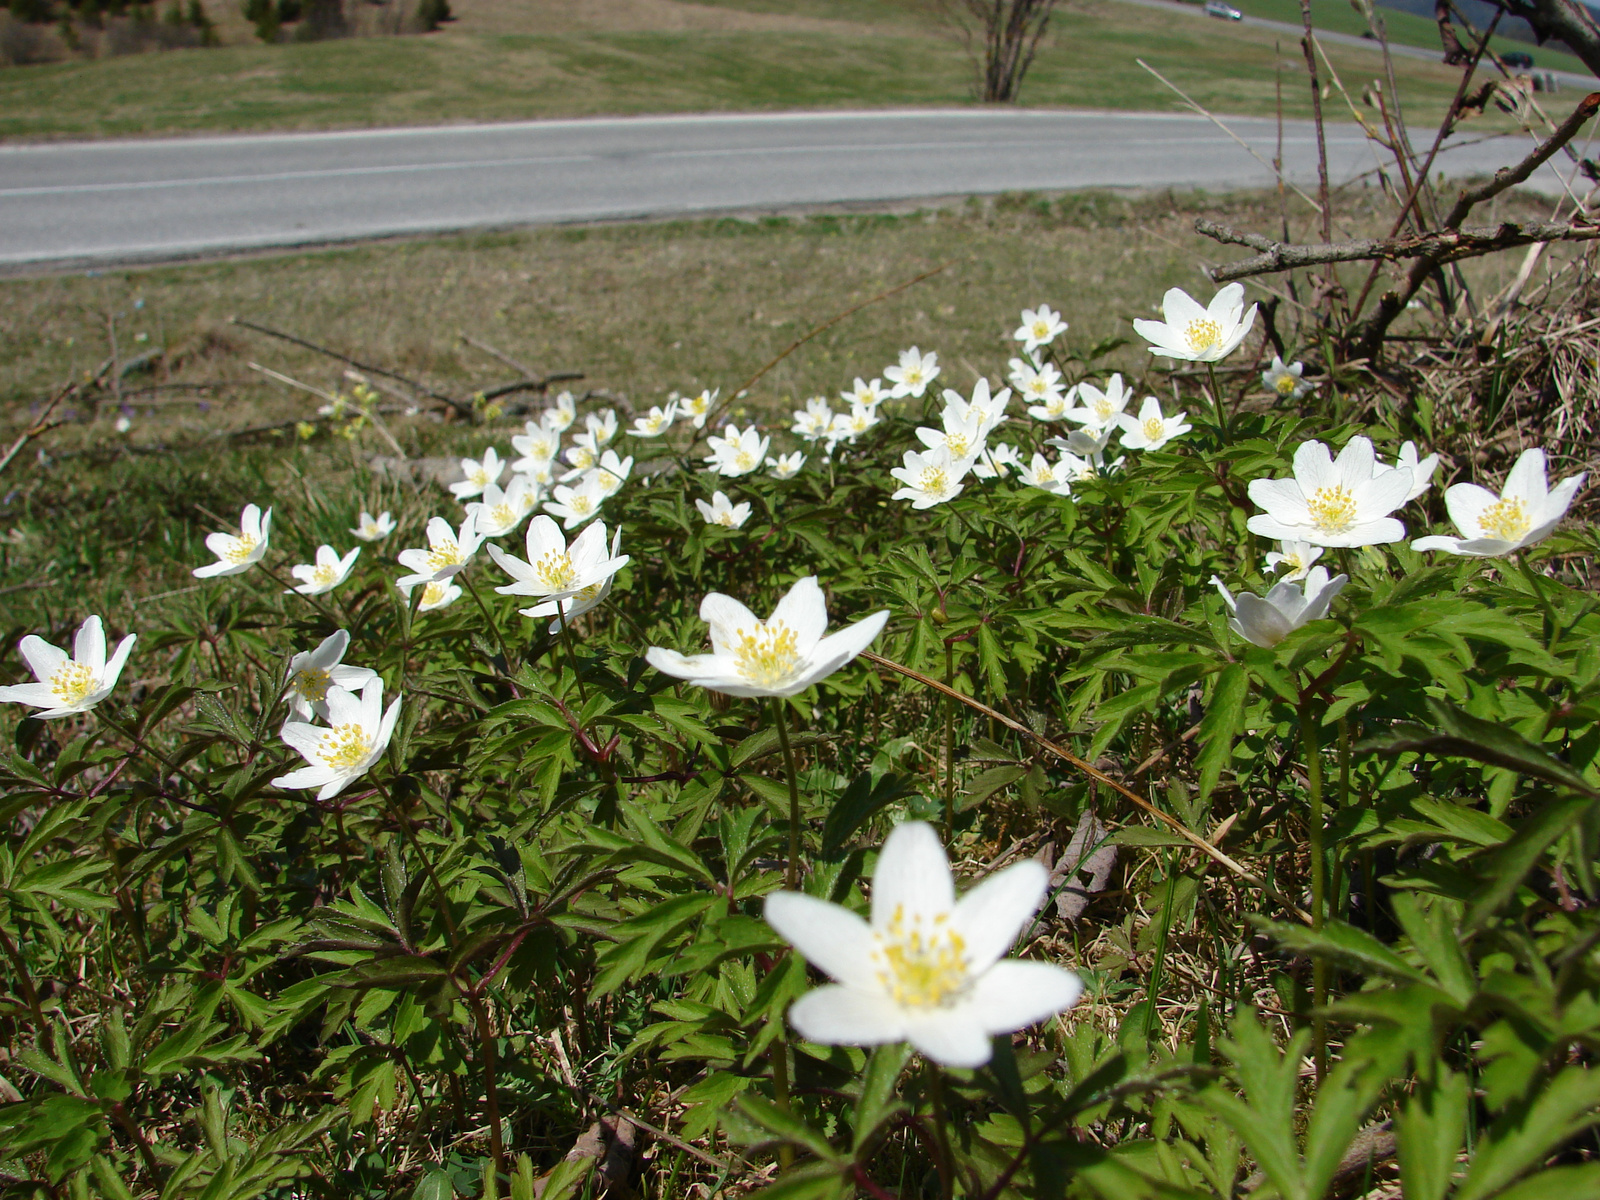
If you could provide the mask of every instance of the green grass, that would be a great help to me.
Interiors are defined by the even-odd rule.
[[[274,46],[249,45],[0,71],[0,138],[15,139],[344,127],[650,112],[964,104],[971,100],[971,68],[963,50],[952,38],[863,27],[863,33],[629,33],[548,35],[478,35],[463,33]],[[1280,35],[1199,21],[1114,2],[1062,9],[1051,42],[1028,76],[1023,100],[1031,105],[1137,109],[1170,109],[1175,99],[1133,61],[1142,56],[1205,104],[1223,113],[1272,113],[1280,65],[1292,81],[1298,59],[1275,48]],[[1454,73],[1432,64],[1402,59],[1396,66],[1411,111],[1438,111],[1454,88]],[[1374,58],[1365,50],[1329,47],[1334,63],[1355,78],[1370,74]],[[1291,116],[1308,112],[1304,89],[1287,86],[1284,105]]]

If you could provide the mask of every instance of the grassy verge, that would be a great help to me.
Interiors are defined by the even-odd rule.
[[[970,65],[959,44],[901,17],[883,26],[863,25],[860,32],[705,31],[494,35],[458,31],[428,36],[272,46],[248,45],[0,71],[0,137],[13,139],[320,128],[653,112],[962,104],[970,102]],[[1223,113],[1274,113],[1281,71],[1286,113],[1305,116],[1310,104],[1297,85],[1297,58],[1278,49],[1279,34],[1183,18],[1135,5],[1101,2],[1064,9],[1027,82],[1024,99],[1031,105],[1136,109],[1171,108],[1174,97],[1133,61],[1142,56],[1205,104]],[[1395,64],[1410,112],[1438,111],[1453,91],[1455,74],[1436,64],[1402,59]],[[1335,65],[1357,79],[1371,74],[1376,60],[1366,49],[1329,47]]]

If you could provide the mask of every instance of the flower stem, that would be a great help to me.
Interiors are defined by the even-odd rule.
[[[943,1091],[943,1082],[938,1067],[930,1060],[924,1060],[924,1064],[930,1102],[934,1137],[939,1159],[937,1164],[941,1200],[952,1200],[954,1193],[954,1162],[949,1139]]]
[[[796,766],[783,712],[784,700],[779,697],[772,697],[772,708],[775,725],[787,775],[790,802],[788,859],[785,885],[788,890],[796,890],[799,884],[800,828],[801,819],[799,793]]]
[[[570,666],[573,672],[577,689],[579,694],[581,707],[587,707],[587,692],[582,680],[569,621],[562,603],[557,601],[557,612],[560,628],[559,636],[566,650]]]
[[[1218,424],[1219,434],[1224,445],[1228,444],[1231,439],[1229,425],[1229,420],[1215,373],[1214,363],[1206,362],[1210,385],[1211,395]]]
[[[505,1174],[504,1149],[497,1094],[497,1057],[494,1036],[482,995],[475,989],[467,993],[468,1004],[473,1014],[479,1041],[484,1078],[485,1099],[484,1116],[489,1127],[491,1155],[496,1179]]]
[[[1303,697],[1300,709],[1300,719],[1307,774],[1310,806],[1308,818],[1312,900],[1312,929],[1320,930],[1324,923],[1326,907],[1326,889],[1324,851],[1324,818],[1322,766],[1319,741],[1318,716],[1309,697]],[[1319,1086],[1325,1076],[1327,1067],[1326,1022],[1322,1011],[1327,1002],[1328,966],[1326,959],[1319,956],[1313,962],[1313,1058]]]
[[[1545,617],[1549,624],[1549,629],[1546,637],[1548,648],[1553,651],[1560,635],[1560,623],[1539,579],[1539,573],[1535,571],[1525,550],[1516,554],[1519,567]]]
[[[943,737],[944,833],[947,844],[954,834],[955,800],[953,752],[954,748],[954,700],[946,694]],[[947,640],[945,644],[945,684],[947,688],[953,687],[953,645]]]
[[[468,574],[463,571],[458,574],[466,588],[476,603],[494,635],[505,665],[505,674],[508,679],[513,675],[514,665],[507,645],[498,624],[484,602]]]
[[[781,1026],[768,1051],[772,1070],[774,1104],[781,1111],[788,1113],[791,1107],[787,1039]],[[778,1153],[780,1172],[787,1172],[793,1165],[794,1151],[792,1146],[786,1143],[780,1146]]]

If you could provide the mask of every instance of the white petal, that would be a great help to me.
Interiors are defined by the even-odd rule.
[[[1485,511],[1499,502],[1500,497],[1487,489],[1473,483],[1458,483],[1445,490],[1445,505],[1453,522],[1463,536],[1470,539],[1481,533],[1481,519]]]
[[[1537,511],[1547,493],[1547,472],[1545,452],[1539,448],[1530,448],[1520,455],[1509,472],[1502,488],[1502,496],[1522,498],[1530,510]]]
[[[100,675],[105,665],[105,638],[101,619],[96,615],[91,615],[84,622],[76,634],[74,645],[74,660],[89,667],[95,676]]]
[[[871,923],[877,930],[888,926],[897,910],[903,906],[906,917],[921,915],[927,919],[948,914],[954,906],[954,888],[946,854],[933,827],[925,822],[909,821],[899,825],[890,833],[880,852],[872,883]]]
[[[906,1021],[902,1010],[881,993],[857,990],[835,985],[828,985],[816,989],[799,998],[788,1010],[789,1024],[807,1040],[822,1044],[855,1045],[873,1045],[904,1040],[907,1035]]]
[[[966,941],[969,969],[974,973],[986,971],[1008,951],[1032,915],[1043,901],[1049,886],[1049,875],[1041,863],[1029,858],[989,877],[962,897],[956,905],[951,918],[952,929]]]
[[[827,625],[827,615],[825,598],[815,576],[807,576],[797,581],[779,601],[770,619],[771,623],[783,622],[795,635],[797,652],[802,656],[810,656],[821,640]]]
[[[19,703],[42,708],[50,708],[57,704],[56,694],[47,683],[27,683],[18,685],[0,686],[0,702]]]
[[[274,778],[271,782],[273,786],[285,789],[300,789],[321,788],[334,778],[334,773],[326,766],[306,766],[279,777]]]
[[[100,674],[101,687],[108,691],[115,686],[125,665],[135,643],[137,635],[129,634],[123,638]]]
[[[1309,441],[1297,448],[1293,461],[1294,476],[1303,495],[1309,496],[1320,488],[1338,486],[1341,481],[1341,473],[1336,468],[1328,447],[1319,441]],[[1369,465],[1367,477],[1371,474]]]
[[[1310,524],[1310,514],[1300,484],[1294,479],[1259,479],[1249,482],[1247,493],[1251,501],[1281,522],[1296,524]]]
[[[693,680],[714,672],[725,665],[725,661],[714,655],[701,655],[687,656],[665,647],[649,647],[645,656],[648,663],[659,671],[682,679]]]
[[[833,673],[865,650],[881,631],[889,616],[889,610],[883,610],[852,624],[820,641],[812,652],[815,666],[821,673],[806,672],[813,682]]]
[[[716,592],[707,595],[702,601],[699,612],[701,618],[710,627],[710,638],[714,653],[721,655],[728,653],[737,645],[739,634],[753,629],[759,622],[753,613],[743,604],[732,597]]]
[[[982,1020],[970,1006],[961,1006],[908,1013],[907,1039],[923,1054],[944,1066],[958,1068],[978,1068],[989,1062],[992,1050],[988,1033]]]
[[[296,655],[291,661],[291,670],[298,670],[307,667],[327,671],[341,662],[348,647],[350,636],[348,631],[341,629],[325,638],[309,655]]]
[[[987,1033],[992,1035],[1010,1033],[1049,1018],[1073,1006],[1082,995],[1083,985],[1078,976],[1064,968],[1045,962],[1008,960],[997,963],[975,982],[972,991],[962,1003],[972,1007]]]
[[[24,637],[19,644],[20,653],[40,683],[47,683],[64,666],[71,661],[71,657],[66,651],[51,644],[36,635],[30,635]]]
[[[1291,633],[1294,627],[1288,618],[1277,608],[1264,599],[1251,593],[1241,593],[1236,600],[1236,617],[1229,621],[1230,627],[1246,640],[1258,646],[1267,647],[1275,646]]]
[[[809,962],[840,983],[852,987],[870,990],[877,986],[877,970],[873,962],[875,939],[865,920],[841,906],[798,892],[782,891],[767,895],[764,914],[767,922]]]

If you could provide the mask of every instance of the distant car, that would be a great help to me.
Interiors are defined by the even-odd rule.
[[[1207,0],[1204,6],[1204,11],[1208,16],[1235,21],[1242,20],[1243,13],[1222,0]]]
[[[1509,68],[1517,70],[1528,70],[1534,67],[1534,58],[1526,52],[1512,51],[1500,55],[1502,62]]]

